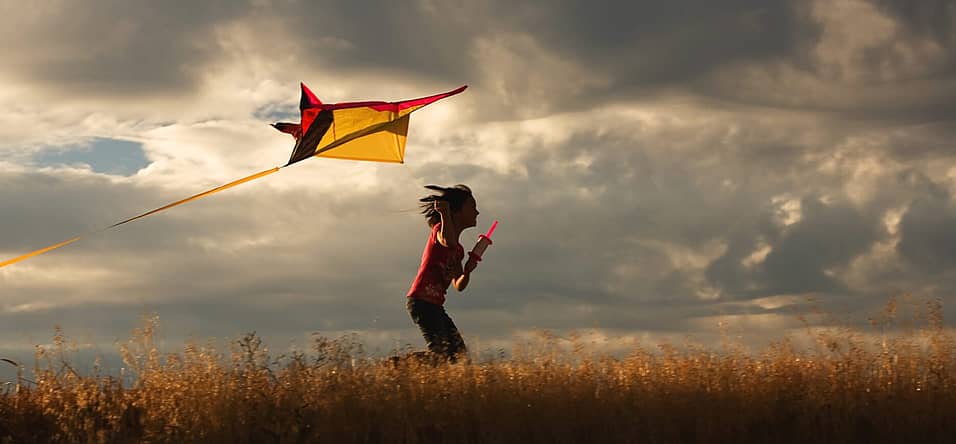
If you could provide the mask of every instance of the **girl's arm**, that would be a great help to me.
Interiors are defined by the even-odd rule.
[[[477,267],[477,262],[473,258],[469,258],[465,265],[462,273],[458,277],[453,279],[453,284],[459,292],[464,291],[468,284],[470,280],[470,273]]]
[[[464,291],[468,284],[470,280],[470,273],[465,272],[461,274],[457,279],[453,279],[453,284],[459,292]]]
[[[441,220],[441,227],[438,236],[438,240],[441,245],[451,248],[457,248],[458,242],[457,244],[458,234],[457,229],[451,216],[450,207],[448,202],[439,200],[434,205],[436,210],[440,214]]]

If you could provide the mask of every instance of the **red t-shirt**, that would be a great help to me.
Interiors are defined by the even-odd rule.
[[[464,250],[460,243],[455,250],[441,245],[436,238],[442,224],[438,223],[432,229],[422,255],[421,264],[416,277],[406,297],[423,300],[438,305],[443,305],[447,288],[451,283],[452,279],[462,273],[462,261],[464,257]]]

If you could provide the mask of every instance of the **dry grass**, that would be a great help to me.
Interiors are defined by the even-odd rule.
[[[841,327],[813,333],[813,345],[801,348],[787,338],[757,353],[746,353],[729,343],[719,351],[662,345],[653,353],[638,349],[623,359],[588,355],[582,347],[568,353],[553,336],[544,333],[538,342],[516,350],[513,357],[489,362],[428,367],[409,363],[396,367],[364,356],[354,338],[317,338],[310,353],[270,358],[254,333],[240,339],[227,353],[189,343],[181,353],[161,354],[153,344],[157,319],[151,317],[120,350],[137,377],[135,386],[125,387],[114,378],[95,374],[80,377],[69,365],[66,342],[58,329],[52,347],[39,348],[33,383],[24,382],[0,398],[0,442],[411,442],[951,442],[956,435],[956,343],[944,330],[939,302],[927,304],[920,327],[898,330],[894,301],[873,326],[896,332],[875,341],[865,339],[863,332]]]

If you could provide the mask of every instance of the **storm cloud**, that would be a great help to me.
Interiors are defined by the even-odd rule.
[[[50,2],[27,10],[7,1],[0,6],[5,67],[0,88],[0,208],[0,253],[11,257],[82,233],[88,237],[74,245],[0,270],[4,345],[9,351],[38,340],[56,324],[89,334],[91,343],[104,344],[125,336],[140,313],[157,312],[171,341],[192,337],[231,337],[254,329],[282,347],[315,332],[358,332],[381,350],[421,341],[403,306],[428,229],[414,206],[427,184],[467,183],[477,194],[480,230],[499,218],[495,241],[465,292],[449,294],[448,309],[468,339],[495,348],[536,328],[600,331],[608,340],[714,334],[719,322],[738,322],[756,343],[799,329],[789,310],[805,308],[806,298],[865,317],[901,292],[953,302],[956,258],[956,165],[953,154],[956,46],[951,2],[829,1],[633,2],[316,2],[252,0],[203,2]],[[323,101],[411,98],[469,84],[468,92],[424,109],[412,119],[404,166],[316,159],[216,196],[103,233],[99,227],[285,161],[293,141],[266,124],[296,118],[299,81],[309,84]],[[104,171],[68,153],[105,140],[136,149],[140,164]],[[463,235],[466,246],[478,230]]]

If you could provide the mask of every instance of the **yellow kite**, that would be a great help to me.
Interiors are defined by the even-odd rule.
[[[356,160],[403,163],[409,116],[413,112],[433,102],[463,92],[468,86],[463,86],[455,90],[422,98],[392,102],[376,101],[323,104],[305,85],[301,84],[300,123],[275,123],[274,127],[295,137],[296,143],[289,161],[284,167],[311,157],[326,157]],[[121,221],[100,230],[106,230],[215,193],[258,178],[277,172],[281,167],[274,167]],[[2,262],[0,268],[75,242],[81,237],[76,237]]]

